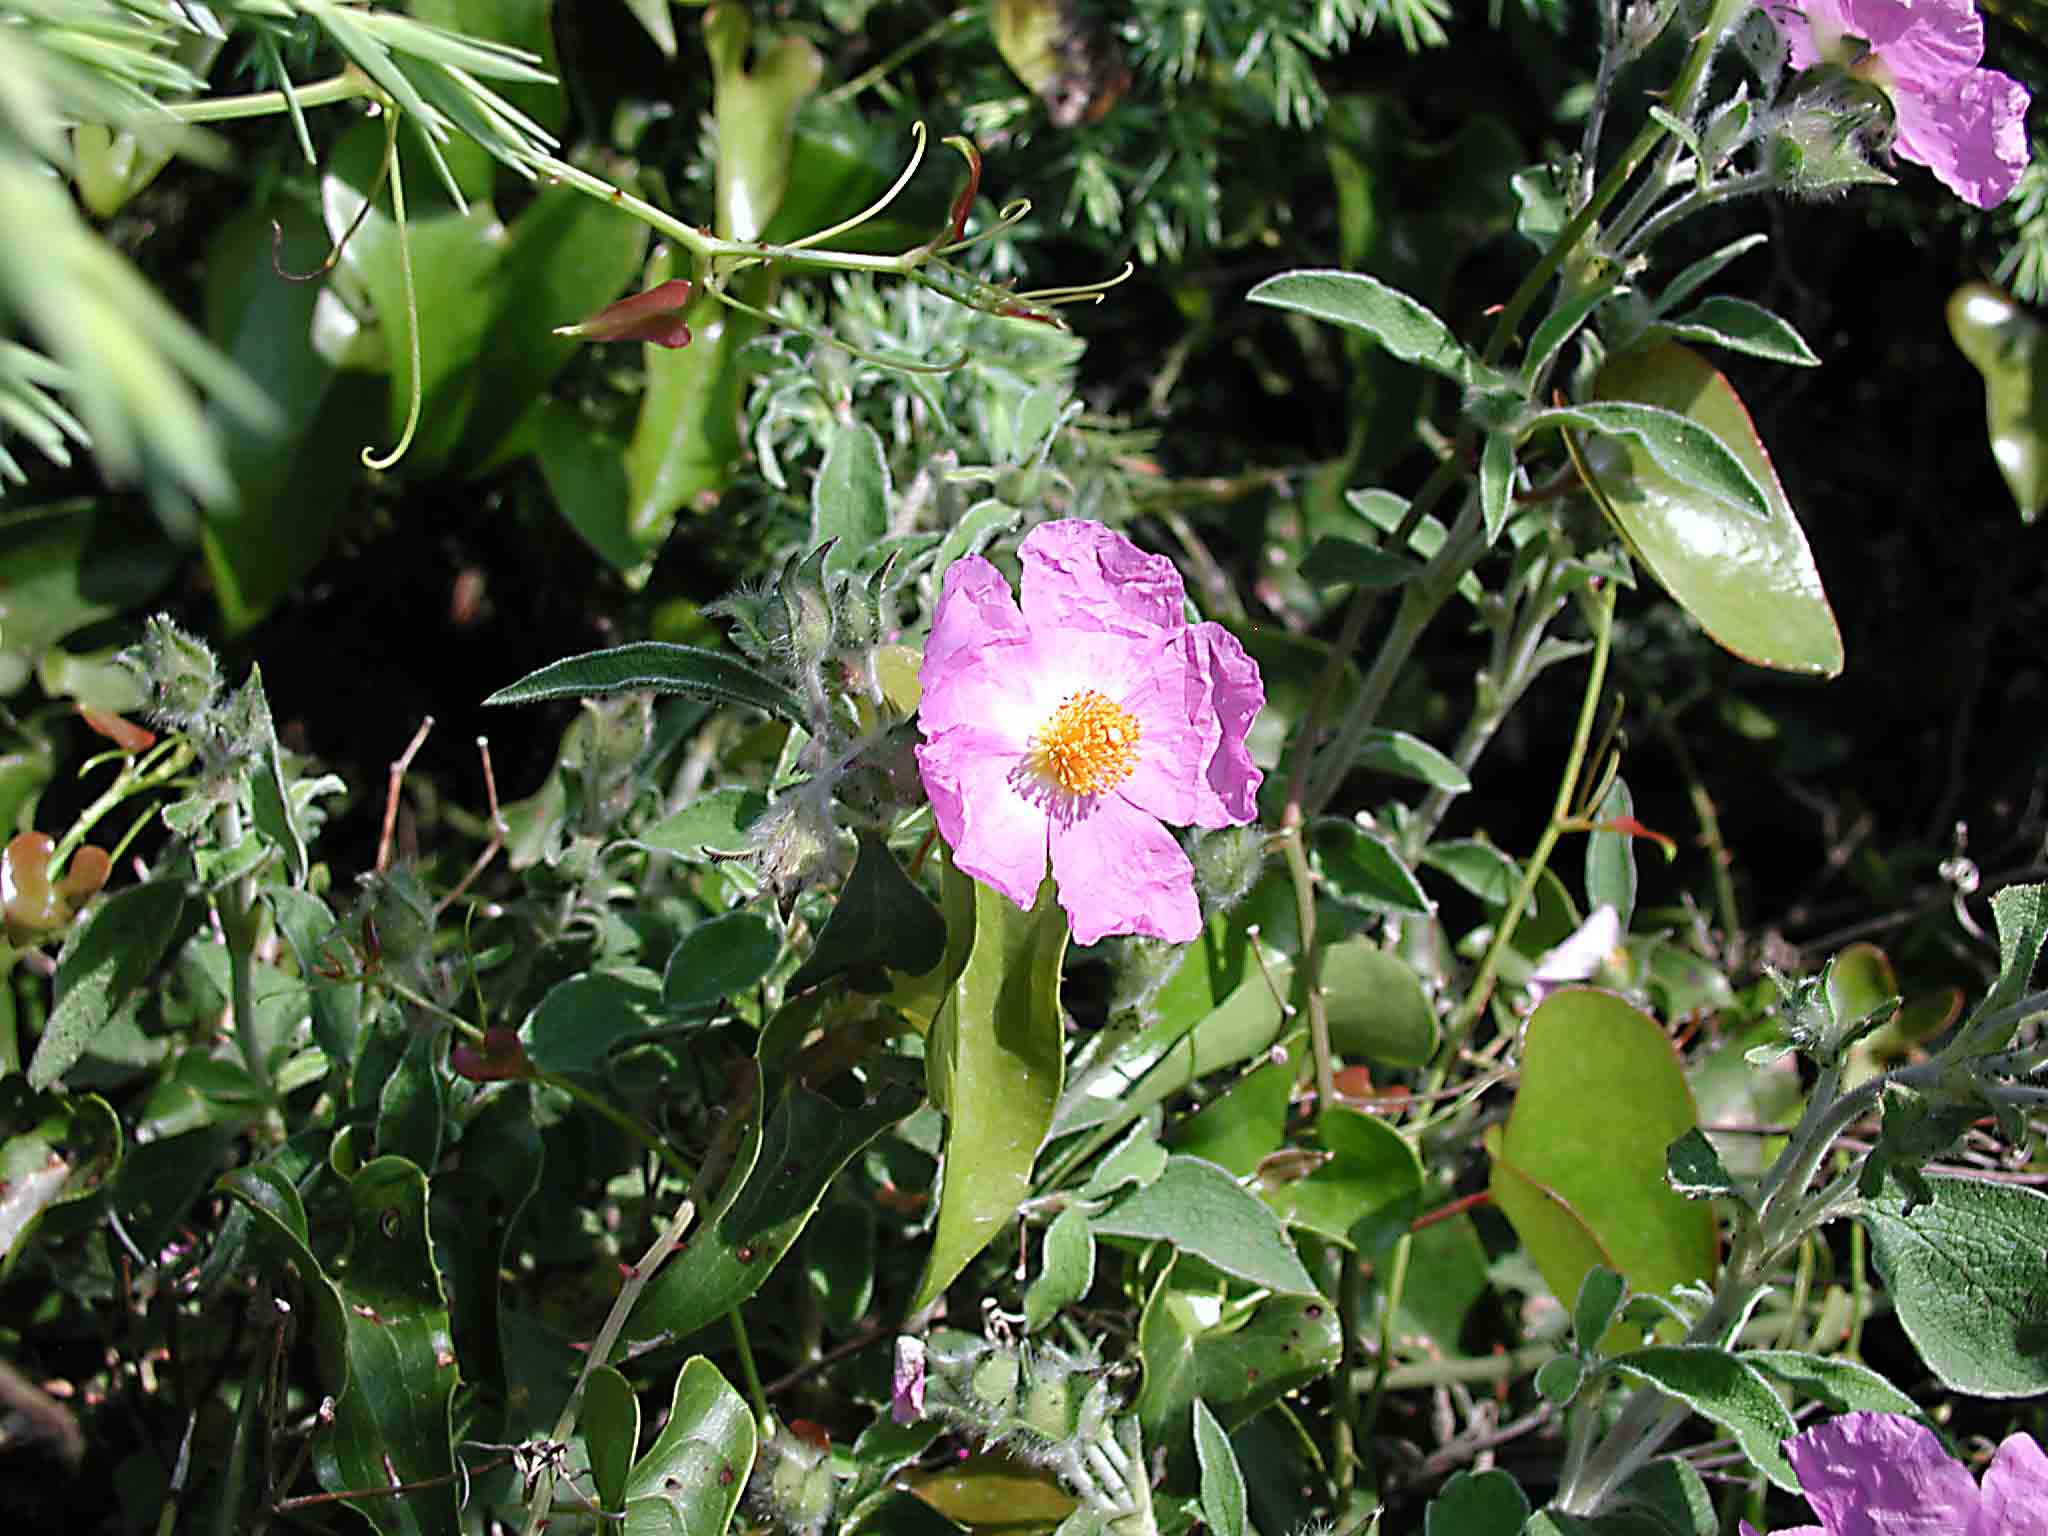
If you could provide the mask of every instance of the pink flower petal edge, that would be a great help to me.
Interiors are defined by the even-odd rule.
[[[2048,1459],[2030,1435],[2014,1434],[2001,1443],[1980,1489],[1965,1466],[1948,1455],[1938,1438],[1920,1423],[1900,1414],[1857,1412],[1842,1415],[1785,1441],[1785,1450],[1808,1502],[1822,1523],[1780,1530],[1776,1536],[2038,1536],[2048,1529]],[[1746,1520],[1741,1527],[1743,1536],[1762,1536]]]
[[[1127,933],[1186,943],[1201,931],[1192,866],[1166,825],[1229,826],[1253,821],[1261,775],[1245,737],[1265,698],[1258,668],[1234,636],[1213,623],[1188,624],[1178,570],[1097,522],[1075,519],[1042,524],[1020,546],[1021,603],[992,563],[971,555],[948,567],[922,662],[918,760],[934,817],[958,867],[1028,909],[1049,866],[1078,944]],[[1072,700],[1092,700],[1119,742],[1136,741],[1127,758],[1104,757],[1100,779],[1062,778],[1040,746],[1056,712]]]

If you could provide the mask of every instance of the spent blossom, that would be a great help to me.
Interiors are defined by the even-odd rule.
[[[955,865],[1027,910],[1033,904],[1049,865],[1076,941],[1085,945],[1112,934],[1140,934],[1179,943],[1194,939],[1201,923],[1190,860],[1164,824],[1217,828],[1251,822],[1261,776],[1246,747],[1245,734],[1265,698],[1258,668],[1235,638],[1217,624],[1186,622],[1183,584],[1170,559],[1148,554],[1098,522],[1075,519],[1043,523],[1021,544],[1021,605],[993,563],[973,555],[949,566],[921,670],[919,771]]]
[[[1846,1413],[1784,1442],[1805,1497],[1821,1523],[1780,1530],[1776,1536],[2038,1536],[2048,1528],[2048,1458],[2029,1434],[2013,1433],[2000,1444],[1980,1486],[1963,1465],[1948,1455],[1930,1429],[1898,1413]],[[1743,1536],[1759,1536],[1752,1525],[1742,1522]]]
[[[2029,158],[2025,119],[2030,99],[2025,88],[2002,72],[1978,67],[1984,52],[1983,24],[1972,0],[1769,0],[1766,8],[1789,44],[1791,66],[1800,71],[1829,65],[1885,92],[1895,114],[1896,136],[1892,146],[1905,159],[1924,166],[1962,199],[1984,209],[1998,205],[2010,194]]]

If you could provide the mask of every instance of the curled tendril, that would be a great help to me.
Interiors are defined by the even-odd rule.
[[[914,148],[909,162],[889,189],[874,203],[862,212],[825,229],[786,244],[781,248],[787,250],[808,249],[853,229],[881,214],[903,191],[921,164],[927,149],[928,133],[922,121],[913,124]]]
[[[408,332],[410,372],[410,405],[401,437],[388,454],[380,456],[366,444],[359,457],[365,467],[380,471],[391,468],[403,458],[412,443],[421,419],[423,402],[422,352],[420,326],[402,178],[397,147],[397,109],[391,107],[386,142],[385,161],[390,183]]]
[[[332,244],[326,258],[304,274],[289,272],[282,264],[284,231],[280,220],[270,220],[273,240],[272,263],[274,274],[285,281],[297,283],[315,280],[325,275],[335,267],[350,241],[356,236],[374,205],[394,162],[390,141],[396,130],[396,110],[387,116],[387,153],[356,214],[342,234]]]

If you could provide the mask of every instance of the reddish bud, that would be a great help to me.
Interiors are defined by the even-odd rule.
[[[534,1076],[534,1069],[524,1054],[516,1029],[508,1026],[497,1026],[488,1029],[481,1047],[467,1043],[454,1047],[450,1054],[450,1066],[458,1075],[475,1082],[519,1080]]]
[[[81,706],[80,716],[84,724],[94,732],[113,742],[120,750],[132,754],[141,753],[156,742],[156,735],[146,728],[116,715]]]
[[[617,301],[579,323],[555,328],[554,334],[582,340],[600,342],[642,342],[674,349],[689,345],[691,333],[682,316],[693,294],[693,283],[687,279],[671,279],[643,292]]]

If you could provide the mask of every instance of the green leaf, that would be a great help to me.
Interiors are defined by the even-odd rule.
[[[1483,1471],[1462,1470],[1452,1477],[1424,1511],[1424,1536],[1499,1536],[1520,1531],[1530,1512],[1530,1503],[1511,1474],[1495,1469]]]
[[[647,344],[641,348],[646,385],[626,454],[628,489],[626,521],[629,538],[651,556],[666,542],[679,511],[726,487],[743,451],[739,428],[744,348],[763,330],[765,322],[704,293],[684,314],[694,339],[680,350]],[[674,275],[673,257],[659,256],[650,263],[643,283],[649,288]],[[758,285],[742,280],[735,285],[736,297],[757,305],[766,296]]]
[[[1505,528],[1512,509],[1512,489],[1515,465],[1515,440],[1507,430],[1487,433],[1481,457],[1479,482],[1481,506],[1486,537],[1489,545],[1497,540]]]
[[[663,1022],[660,985],[650,972],[636,969],[621,971],[589,971],[555,984],[537,1007],[522,1031],[527,1058],[543,1073],[600,1073],[613,1047],[623,1040],[658,1029]]]
[[[1804,1395],[1816,1399],[1836,1413],[1862,1411],[1901,1414],[1924,1420],[1925,1416],[1914,1400],[1869,1366],[1843,1356],[1823,1356],[1788,1350],[1752,1350],[1741,1353],[1744,1361]]]
[[[27,1072],[30,1086],[40,1091],[58,1081],[83,1056],[129,994],[146,983],[176,933],[189,895],[183,881],[159,878],[115,893],[99,901],[75,924],[60,953],[54,984],[55,1002]]]
[[[1063,1308],[1084,1298],[1094,1282],[1095,1246],[1089,1219],[1079,1207],[1070,1206],[1058,1215],[1047,1230],[1042,1245],[1040,1271],[1024,1295],[1024,1311],[1027,1331],[1035,1331],[1045,1326]]]
[[[583,1439],[600,1507],[607,1511],[623,1510],[629,1473],[638,1447],[640,1428],[639,1399],[628,1382],[616,1369],[606,1364],[590,1372],[579,1407],[577,1425]]]
[[[1585,891],[1589,911],[1604,905],[1613,907],[1619,917],[1621,932],[1626,935],[1633,915],[1637,889],[1633,834],[1604,825],[1634,819],[1633,798],[1624,779],[1617,777],[1610,785],[1594,815],[1595,829],[1589,834],[1585,855]]]
[[[551,396],[538,402],[530,420],[532,447],[555,508],[588,545],[633,586],[640,586],[651,569],[651,551],[635,539],[628,521],[624,444],[604,422],[591,419],[579,406]]]
[[[1049,877],[1029,914],[987,886],[972,881],[971,906],[949,897],[949,909],[972,911],[965,966],[949,987],[931,1028],[925,1057],[931,1097],[947,1118],[932,1250],[909,1310],[916,1311],[936,1298],[1012,1217],[1029,1190],[1033,1164],[1052,1127],[1065,1070],[1058,980],[1070,931]],[[969,878],[947,863],[948,887]]]
[[[1925,1179],[1932,1198],[1906,1212],[1898,1197],[1867,1202],[1860,1213],[1871,1234],[1874,1261],[1901,1322],[1929,1369],[1950,1389],[1982,1397],[2011,1398],[2048,1393],[2048,1288],[2041,1283],[2043,1254],[2048,1252],[2048,1195],[2026,1187],[1931,1174]]]
[[[1198,1399],[1192,1406],[1194,1437],[1200,1472],[1200,1504],[1204,1522],[1212,1536],[1246,1536],[1248,1514],[1246,1485],[1228,1436],[1208,1406]]]
[[[758,984],[774,966],[781,953],[782,937],[767,919],[751,911],[733,911],[700,922],[682,937],[669,957],[662,981],[662,1007],[680,1013],[707,1007]]]
[[[1720,346],[1730,350],[1794,366],[1818,366],[1821,361],[1790,324],[1770,310],[1743,299],[1715,295],[1705,300],[1687,315],[1651,326],[1644,334],[1645,344],[1672,339]]]
[[[1621,1304],[1626,1287],[1621,1276],[1610,1269],[1597,1266],[1586,1273],[1573,1306],[1573,1336],[1578,1349],[1590,1353],[1598,1349]]]
[[[1739,1198],[1742,1190],[1724,1164],[1719,1153],[1701,1130],[1694,1126],[1671,1144],[1666,1153],[1666,1177],[1673,1190],[1688,1199]]]
[[[1325,951],[1321,973],[1331,1044],[1340,1054],[1393,1066],[1423,1066],[1434,1057],[1440,1036],[1439,1022],[1420,981],[1408,963],[1362,935],[1337,941]]]
[[[1217,1314],[1213,1291],[1185,1291],[1171,1285],[1174,1266],[1169,1265],[1151,1291],[1139,1321],[1138,1346],[1143,1375],[1136,1406],[1147,1442],[1185,1447],[1190,1437],[1192,1405],[1199,1399],[1212,1407],[1227,1428],[1242,1425],[1266,1405],[1330,1372],[1342,1356],[1335,1307],[1315,1295],[1276,1295]]]
[[[125,1145],[120,1121],[103,1097],[91,1093],[69,1096],[32,1092],[19,1072],[0,1077],[0,1262],[0,1276],[14,1269],[44,1210],[93,1196],[123,1172]],[[126,1194],[133,1190],[136,1159],[128,1159],[129,1177],[114,1187]],[[133,1204],[124,1203],[132,1220],[137,1214]],[[173,1221],[182,1214],[182,1206],[171,1214]],[[190,1161],[189,1143],[181,1160]]]
[[[1624,1484],[1620,1495],[1623,1508],[1648,1514],[1665,1528],[1658,1536],[1720,1536],[1720,1521],[1712,1499],[1700,1474],[1687,1462],[1677,1457],[1664,1457],[1643,1467]]]
[[[1316,586],[1352,586],[1369,591],[1390,590],[1410,580],[1422,569],[1418,562],[1348,537],[1333,535],[1319,538],[1300,563],[1301,578]]]
[[[1461,794],[1471,788],[1469,777],[1454,761],[1419,737],[1398,730],[1375,728],[1368,731],[1362,744],[1359,765],[1371,771],[1412,779],[1439,789]]]
[[[349,1185],[350,1237],[347,1262],[337,1279],[321,1266],[308,1245],[305,1213],[292,1183],[268,1164],[239,1169],[222,1178],[221,1187],[254,1214],[254,1230],[278,1261],[291,1264],[314,1307],[322,1374],[334,1404],[332,1421],[314,1435],[312,1462],[322,1486],[331,1491],[378,1489],[395,1481],[433,1484],[401,1498],[375,1497],[346,1501],[384,1536],[453,1536],[459,1529],[450,1411],[458,1376],[442,1284],[433,1260],[425,1175],[402,1158],[381,1158],[364,1165]]]
[[[1799,1484],[1780,1446],[1799,1429],[1763,1375],[1736,1355],[1711,1346],[1654,1346],[1615,1357],[1608,1366],[1629,1379],[1658,1388],[1733,1435],[1739,1448],[1777,1487],[1796,1491]]]
[[[1745,408],[1728,381],[1699,355],[1675,343],[1616,359],[1601,370],[1600,392],[1680,413],[1713,434],[1722,451],[1741,461],[1749,478],[1767,497],[1761,520],[1669,472],[1648,451],[1625,439],[1589,448],[1589,461],[1624,539],[1677,601],[1725,648],[1757,665],[1835,677],[1844,665],[1841,638],[1806,540]]]
[[[747,830],[769,805],[766,796],[756,790],[729,785],[704,794],[666,818],[638,840],[641,846],[662,850],[690,863],[705,863],[711,854],[741,852],[747,845]]]
[[[1526,385],[1540,378],[1554,357],[1599,305],[1629,293],[1629,289],[1619,283],[1618,274],[1611,274],[1591,287],[1578,289],[1549,312],[1532,335],[1525,351],[1522,377]]]
[[[1684,301],[1733,261],[1753,249],[1767,242],[1768,235],[1756,233],[1735,240],[1685,267],[1667,285],[1659,296],[1657,305],[1659,313],[1664,313]]]
[[[804,990],[847,972],[875,983],[874,990],[886,989],[880,973],[884,968],[910,975],[923,975],[939,964],[946,952],[946,925],[937,907],[909,878],[881,834],[861,832],[855,864],[810,954],[787,985],[790,993]]]
[[[2048,501],[2048,346],[2044,346],[2042,324],[2000,290],[1978,281],[1959,288],[1947,303],[1947,320],[1955,344],[1984,377],[1988,439],[1991,455],[2005,478],[2023,523],[2032,524]]]
[[[1610,398],[1599,403],[1549,408],[1531,419],[1524,434],[1548,427],[1575,429],[1622,440],[1633,450],[1639,450],[1658,471],[1680,486],[1711,502],[1769,522],[1772,502],[1749,466],[1707,425],[1660,403]],[[1613,365],[1601,375],[1607,386]]]
[[[1311,837],[1313,860],[1333,899],[1368,912],[1410,916],[1430,916],[1436,910],[1388,836],[1346,820],[1326,818],[1316,822]]]
[[[876,1220],[872,1206],[848,1200],[824,1205],[808,1225],[805,1240],[805,1272],[827,1329],[848,1334],[856,1330],[873,1305],[877,1261]]]
[[[1512,858],[1489,843],[1467,839],[1433,843],[1422,853],[1421,863],[1447,875],[1463,889],[1491,907],[1504,907],[1519,884],[1520,871]]]
[[[812,501],[812,547],[835,541],[824,566],[829,579],[857,566],[864,555],[889,532],[890,474],[880,437],[867,423],[856,420],[834,424],[827,438],[824,457],[814,482]]]
[[[2015,885],[2002,888],[1990,898],[2001,952],[1999,978],[1972,1016],[1964,1031],[1971,1051],[1989,1053],[2005,1048],[2020,1021],[2016,1016],[2000,1022],[1999,1015],[2011,1009],[2026,993],[2043,944],[2048,941],[2048,885]]]
[[[1330,1105],[1317,1116],[1318,1139],[1327,1158],[1304,1177],[1270,1187],[1265,1199],[1285,1220],[1366,1255],[1374,1255],[1408,1232],[1419,1207],[1423,1173],[1415,1150],[1398,1131],[1372,1115],[1340,1105]]]
[[[628,1342],[687,1335],[725,1315],[759,1290],[801,1233],[840,1170],[878,1136],[917,1108],[922,1097],[901,1062],[887,1057],[872,1065],[860,1081],[845,1077],[833,1085],[837,1098],[793,1080],[787,1084],[735,1163],[716,1205],[643,1293],[623,1329]]]
[[[1163,1241],[1242,1281],[1281,1293],[1310,1294],[1316,1289],[1273,1212],[1220,1167],[1188,1156],[1174,1156],[1156,1181],[1121,1198],[1095,1217],[1092,1225],[1098,1238],[1121,1238],[1145,1242]]]
[[[677,1376],[666,1421],[654,1444],[634,1465],[624,1485],[629,1529],[675,1530],[691,1536],[724,1536],[745,1492],[757,1452],[757,1428],[748,1405],[708,1359],[690,1357]],[[674,1526],[650,1520],[652,1503],[675,1521]]]
[[[1363,274],[1331,270],[1300,270],[1276,275],[1257,284],[1247,295],[1247,300],[1280,308],[1365,333],[1401,360],[1416,363],[1462,383],[1470,382],[1477,365],[1442,320],[1422,304],[1402,292]]]
[[[715,704],[748,706],[802,725],[806,716],[801,701],[788,688],[733,657],[682,645],[647,641],[566,658],[539,669],[487,697],[486,706],[522,704],[566,698],[581,698],[636,691],[686,695]]]
[[[1666,1184],[1666,1149],[1697,1122],[1696,1111],[1673,1045],[1655,1021],[1611,993],[1568,987],[1546,998],[1527,1023],[1520,1086],[1507,1124],[1495,1147],[1494,1194],[1557,1297],[1576,1297],[1590,1261],[1617,1270],[1637,1292],[1662,1291],[1712,1274],[1717,1254],[1716,1220],[1709,1205],[1690,1203]],[[1558,1204],[1583,1227],[1595,1250],[1561,1230],[1555,1218],[1531,1222],[1532,1191]]]

